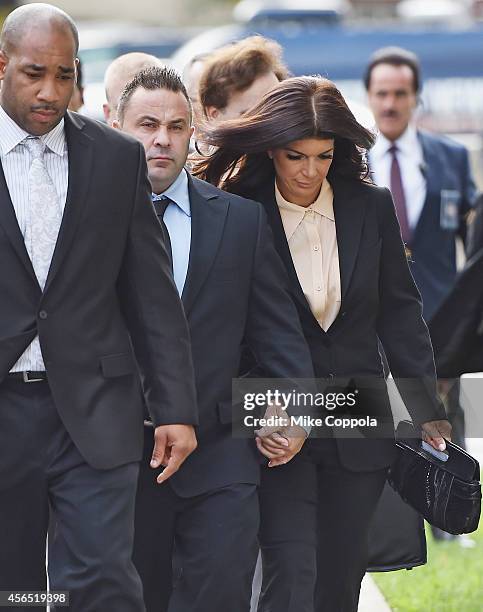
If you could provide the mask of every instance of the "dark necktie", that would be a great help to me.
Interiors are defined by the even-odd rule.
[[[409,243],[411,239],[411,232],[408,219],[406,203],[402,181],[400,168],[396,153],[397,153],[398,149],[396,145],[392,145],[388,150],[392,157],[390,173],[390,187],[394,202],[403,240],[405,243]]]
[[[153,201],[153,205],[156,213],[161,223],[165,237],[166,243],[166,247],[170,260],[171,266],[172,271],[173,269],[173,260],[171,243],[169,233],[163,220],[165,212],[169,204],[173,202],[170,198],[164,196],[161,198]]]

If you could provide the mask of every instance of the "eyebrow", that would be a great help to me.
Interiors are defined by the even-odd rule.
[[[25,68],[23,69],[35,71],[36,72],[40,72],[45,71],[46,67],[42,65],[33,64],[29,64],[23,67]],[[64,74],[73,74],[75,73],[75,69],[70,67],[59,66],[59,71]]]
[[[306,154],[304,153],[288,147],[285,147],[285,150],[288,151],[295,153],[299,155],[306,156]],[[332,152],[334,149],[333,145],[332,147],[327,150],[320,153],[317,155],[323,155]]]

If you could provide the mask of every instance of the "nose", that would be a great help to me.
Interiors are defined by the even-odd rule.
[[[314,159],[308,158],[305,163],[304,166],[303,171],[304,175],[308,178],[315,178],[317,175],[317,169],[316,162]]]
[[[170,142],[169,133],[166,127],[165,126],[161,126],[157,131],[155,136],[154,143],[155,146],[164,147],[169,147],[171,143]]]
[[[392,109],[394,108],[396,99],[394,95],[389,95],[385,97],[384,102],[384,109],[387,110]]]
[[[54,103],[58,102],[59,98],[56,81],[55,79],[46,78],[41,81],[41,86],[38,92],[37,97],[40,101],[48,103]]]

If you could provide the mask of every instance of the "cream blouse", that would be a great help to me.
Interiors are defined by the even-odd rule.
[[[293,262],[300,284],[314,316],[322,328],[326,331],[334,321],[340,309],[341,297],[340,272],[332,189],[328,181],[324,180],[318,197],[309,207],[303,207],[284,200],[276,184],[275,189],[276,198]]]

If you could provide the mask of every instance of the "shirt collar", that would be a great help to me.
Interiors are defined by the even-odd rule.
[[[395,144],[401,154],[405,156],[409,156],[414,159],[417,156],[421,157],[421,145],[419,141],[416,128],[413,124],[409,124],[406,129],[397,140],[393,142],[388,139],[381,133],[378,134],[375,144],[371,150],[370,155],[373,161],[377,163],[379,161],[387,154],[391,146]]]
[[[0,147],[3,155],[10,153],[14,148],[24,140],[31,135],[20,127],[6,112],[0,104]],[[60,122],[48,133],[40,137],[45,146],[55,153],[61,156],[64,154],[66,142],[64,128],[64,117]]]
[[[335,221],[333,206],[333,192],[329,183],[326,178],[323,183],[317,199],[308,207],[303,207],[292,203],[286,200],[281,194],[275,181],[275,195],[277,203],[283,214],[283,223],[287,238],[289,240],[307,213],[313,211],[330,220]]]
[[[188,176],[186,171],[184,168],[173,183],[163,192],[159,194],[153,194],[153,201],[161,199],[164,196],[170,199],[189,217],[191,216],[191,212],[189,196],[189,189]]]

